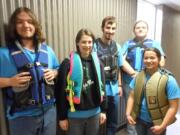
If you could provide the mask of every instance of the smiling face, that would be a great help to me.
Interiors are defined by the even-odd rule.
[[[16,31],[18,35],[19,35],[21,39],[32,39],[35,33],[35,26],[34,26],[32,18],[25,12],[24,11],[20,13],[19,13],[16,18]]]
[[[82,35],[82,36],[79,42],[77,43],[81,57],[86,58],[90,55],[92,51],[93,41],[92,37],[88,35]]]
[[[102,27],[103,35],[104,39],[108,40],[112,40],[114,35],[115,35],[116,29],[116,23],[115,22],[113,23],[106,22],[103,28]]]
[[[136,23],[134,27],[134,31],[135,37],[137,40],[142,41],[146,38],[148,31],[148,27],[147,23],[144,22],[144,21],[140,21]]]
[[[157,71],[159,66],[160,60],[156,53],[157,52],[155,52],[151,50],[147,50],[149,51],[145,51],[144,56],[144,63],[146,67],[146,70],[152,73],[153,72]]]

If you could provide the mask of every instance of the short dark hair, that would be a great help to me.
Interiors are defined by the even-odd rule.
[[[116,20],[117,19],[113,16],[108,16],[104,18],[102,22],[101,28],[103,29],[106,23],[110,24],[117,23]]]
[[[77,52],[80,53],[79,51],[79,47],[78,44],[81,39],[83,35],[87,35],[91,37],[94,43],[95,39],[95,37],[93,33],[88,29],[84,28],[83,28],[79,30],[76,36],[76,40],[75,38]]]
[[[8,43],[14,43],[19,37],[16,31],[16,23],[17,17],[21,12],[25,12],[26,13],[32,18],[33,24],[35,28],[35,33],[34,38],[35,42],[40,43],[45,41],[45,37],[44,39],[42,32],[42,28],[40,24],[37,19],[36,15],[31,11],[32,10],[26,7],[20,7],[16,9],[11,16],[9,20],[8,27],[7,26],[6,41]]]

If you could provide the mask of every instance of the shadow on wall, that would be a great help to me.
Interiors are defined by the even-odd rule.
[[[5,41],[8,40],[7,37],[7,29],[8,25],[7,24],[3,24],[2,28],[1,26],[0,29],[0,35],[1,33],[0,40],[0,47],[3,45],[5,45]]]

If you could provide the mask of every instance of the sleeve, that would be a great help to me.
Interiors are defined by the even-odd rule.
[[[3,74],[2,70],[3,72],[2,68],[3,70],[3,59],[4,59],[2,54],[3,54],[2,48],[0,48],[0,55],[1,53],[0,58],[0,77],[4,76],[1,74]]]
[[[180,90],[179,86],[177,82],[173,76],[169,75],[168,81],[166,86],[166,90],[168,98],[169,99],[175,99],[180,98]]]
[[[135,78],[133,78],[130,83],[129,86],[131,89],[132,90],[136,89],[135,88]]]
[[[106,92],[105,87],[106,89],[105,84],[105,77],[103,69],[104,69],[102,62],[100,65],[101,65],[101,77],[103,85],[103,90],[105,94],[103,98],[103,101],[100,106],[101,110],[101,112],[106,112],[107,108],[107,99]]]
[[[55,96],[56,100],[57,114],[57,119],[59,120],[63,120],[67,118],[67,114],[69,106],[69,104],[66,98],[66,94],[65,90],[67,85],[66,79],[69,69],[69,59],[65,59],[62,63],[58,71],[57,81],[55,85]]]
[[[120,68],[123,64],[123,58],[121,46],[118,44],[117,43],[118,53],[118,65]]]
[[[53,49],[48,46],[49,60],[48,58],[49,62],[49,68],[54,69],[58,69],[60,65],[58,59],[55,54],[53,50],[51,50]]]

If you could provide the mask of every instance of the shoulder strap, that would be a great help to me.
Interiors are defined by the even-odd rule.
[[[18,70],[22,68],[22,67],[26,67],[29,68],[35,65],[31,64],[30,64],[28,59],[25,55],[21,47],[20,49],[15,43],[13,46],[8,46],[8,48],[13,59]]]
[[[29,61],[29,60],[26,55],[25,55],[21,46],[19,43],[20,42],[15,42],[17,43],[12,46],[8,46],[8,48],[10,52],[11,56],[12,56],[18,70],[19,70],[24,67],[28,69],[34,66],[34,63]],[[47,46],[45,44],[41,44],[39,49],[36,57],[35,62],[38,66],[40,64],[44,67],[48,67],[48,57]]]
[[[161,68],[160,71],[161,74],[165,74],[169,75],[174,76],[173,73],[168,70],[164,68]]]
[[[47,45],[43,43],[42,45],[41,43],[39,50],[38,51],[38,55],[36,59],[36,61],[40,63],[42,66],[47,67],[48,67],[48,56]]]
[[[142,92],[145,86],[146,76],[145,78],[145,73],[143,70],[139,73],[138,74],[135,81],[135,91],[139,91],[137,92],[135,92],[135,98],[137,102],[137,103],[139,106],[141,102]]]
[[[111,44],[112,44],[112,46],[111,51],[112,55],[117,54],[118,50],[118,46],[116,42],[113,40]]]

